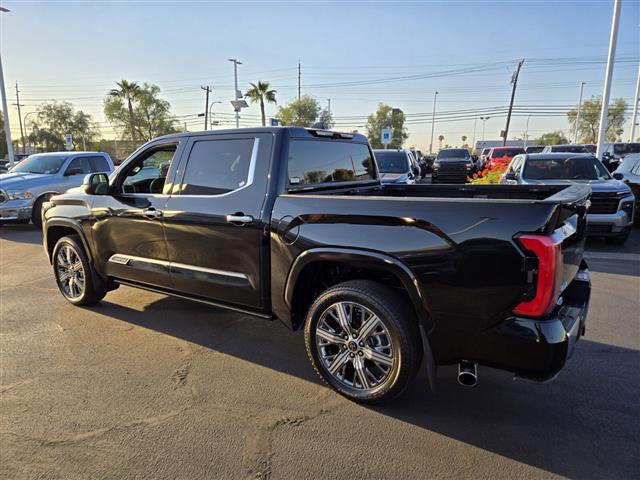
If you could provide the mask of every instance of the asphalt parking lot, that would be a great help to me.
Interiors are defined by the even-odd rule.
[[[404,396],[385,406],[366,407],[347,401],[320,384],[306,358],[301,334],[281,325],[126,287],[110,293],[99,307],[73,308],[57,291],[38,232],[31,226],[3,226],[0,231],[0,479],[171,479],[416,478],[637,478],[640,464],[640,228],[623,248],[590,240],[588,256],[594,288],[586,336],[557,380],[545,386],[513,381],[508,373],[481,367],[478,386],[472,389],[457,386],[454,367],[439,368],[437,393],[429,393],[423,372]]]

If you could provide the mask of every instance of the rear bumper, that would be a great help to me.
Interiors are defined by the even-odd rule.
[[[543,319],[535,319],[520,317],[511,317],[483,334],[484,338],[479,344],[484,346],[477,351],[475,360],[479,363],[513,372],[519,378],[542,382],[552,379],[558,374],[572,354],[579,338],[584,335],[591,291],[590,274],[584,262],[576,277],[563,293],[561,303],[550,316]]]

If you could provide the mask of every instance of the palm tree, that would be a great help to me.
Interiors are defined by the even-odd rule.
[[[269,103],[276,103],[276,90],[269,90],[270,85],[269,82],[264,82],[258,81],[257,85],[250,82],[251,88],[246,92],[245,96],[253,103],[260,103],[262,121],[262,125],[266,126],[265,107],[265,101]]]
[[[117,89],[113,89],[109,92],[109,96],[126,100],[128,105],[130,128],[132,140],[135,145],[136,141],[136,137],[135,122],[133,108],[133,102],[140,93],[141,89],[137,82],[130,82],[124,79],[116,83],[118,87]]]
[[[439,149],[442,149],[442,143],[445,137],[443,135],[439,135],[438,139],[439,141]]]

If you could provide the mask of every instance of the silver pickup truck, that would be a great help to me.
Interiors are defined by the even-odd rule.
[[[0,226],[4,223],[27,223],[31,221],[37,226],[41,226],[41,214],[42,204],[52,196],[58,194],[63,193],[70,188],[80,186],[86,174],[100,172],[111,173],[114,169],[113,163],[108,153],[98,152],[53,152],[31,155],[12,168],[8,173],[0,174]]]

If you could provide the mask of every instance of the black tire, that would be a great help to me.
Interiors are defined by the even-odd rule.
[[[44,202],[48,200],[47,196],[44,195],[37,199],[33,206],[32,211],[31,220],[34,225],[35,226],[40,229],[42,228],[42,207]]]
[[[75,305],[82,306],[97,304],[106,294],[108,290],[106,285],[95,272],[85,252],[80,238],[76,234],[60,238],[54,248],[52,256],[52,264],[57,285],[61,293],[67,301]],[[80,281],[76,280],[66,284],[63,276],[71,271],[65,267],[61,261],[61,256],[66,259],[67,249],[71,249],[73,254],[67,263],[75,265],[79,262],[82,268],[82,277],[83,283],[82,288],[78,287]],[[73,273],[80,273],[79,267]],[[80,292],[75,295],[76,289]]]
[[[304,331],[306,350],[314,368],[323,381],[338,392],[351,400],[363,403],[376,403],[388,400],[400,394],[406,388],[417,373],[422,357],[422,344],[415,314],[402,298],[390,289],[373,281],[363,280],[354,280],[339,284],[325,291],[314,301],[307,314]],[[330,372],[321,355],[316,332],[323,316],[340,302],[346,302],[364,307],[379,318],[384,328],[382,335],[388,336],[393,362],[378,384],[368,389],[363,388],[366,383],[357,384],[354,362],[372,362],[367,355],[365,349],[371,349],[373,345],[360,343],[362,353],[354,340],[349,337],[342,346],[328,345],[354,358],[344,361],[350,363],[354,381],[351,386]],[[343,372],[347,372],[349,365],[345,364]],[[366,342],[374,342],[363,336]],[[358,350],[354,353],[351,344]],[[360,355],[361,360],[357,360],[356,355]],[[341,355],[337,352],[334,359]],[[380,368],[374,365],[369,368]]]

